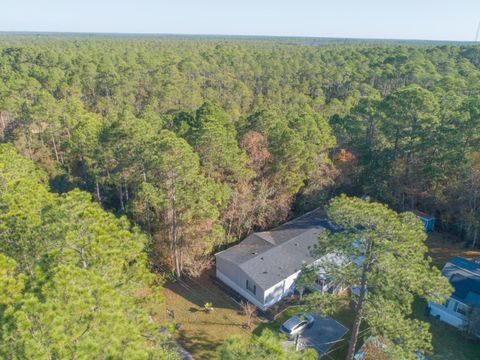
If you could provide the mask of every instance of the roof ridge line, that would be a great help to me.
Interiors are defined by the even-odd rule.
[[[255,235],[259,237],[264,240],[273,245],[277,245],[274,241],[274,240],[271,234],[269,234],[268,238],[267,236],[263,236],[263,234],[270,233],[272,232],[270,230],[266,230],[266,231],[257,232],[253,233]]]
[[[304,217],[322,208],[323,207],[318,207],[305,213],[297,217],[293,218],[286,222],[270,230],[274,230],[281,227],[289,224],[294,221],[296,221],[303,218]]]

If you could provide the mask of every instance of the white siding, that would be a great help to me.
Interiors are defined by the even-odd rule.
[[[433,303],[429,303],[431,316],[437,317],[440,320],[445,322],[453,326],[458,327],[463,324],[463,319],[460,314],[453,311],[453,306],[456,301],[451,298],[448,304],[448,308],[442,305]]]
[[[245,287],[245,274],[239,269],[238,265],[224,259],[220,257],[216,257],[216,269],[226,276],[232,281],[243,288]]]
[[[263,300],[264,298],[263,289],[238,266],[238,265],[226,260],[216,256],[216,269],[217,277],[241,295],[246,298],[252,302],[255,302],[250,298],[254,298],[256,300],[255,304],[259,307],[264,308]],[[255,294],[247,289],[246,285],[248,279],[250,285],[255,285]],[[224,280],[228,278],[228,282]],[[235,283],[235,286],[231,285]]]
[[[223,282],[241,295],[248,300],[258,307],[262,309],[266,308],[264,304],[255,297],[257,296],[263,296],[262,289],[257,286],[256,291],[256,296],[247,290],[239,286],[238,284],[231,280],[228,276],[224,274],[217,268],[216,271],[216,277],[220,279]]]
[[[298,271],[284,280],[283,280],[265,291],[264,294],[264,302],[266,307],[269,307],[279,301],[284,297],[288,295],[292,294],[295,289],[295,281],[299,275],[301,271]]]
[[[285,295],[289,295],[293,293],[295,289],[295,282],[299,275],[300,275],[301,271],[298,271],[284,280],[283,282],[284,292]]]

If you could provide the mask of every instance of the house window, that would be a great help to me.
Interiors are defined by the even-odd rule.
[[[256,294],[256,285],[249,282],[249,280],[246,280],[246,286],[247,290],[248,290],[254,294]]]
[[[466,306],[465,305],[458,302],[455,302],[453,309],[456,312],[460,314],[465,315],[467,314],[467,310],[468,310]]]

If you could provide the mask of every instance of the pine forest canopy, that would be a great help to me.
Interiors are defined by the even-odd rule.
[[[160,287],[149,270],[156,265],[167,266],[177,275],[197,276],[211,264],[211,254],[256,230],[272,227],[288,217],[322,205],[337,194],[368,195],[398,211],[420,209],[437,217],[439,226],[477,245],[480,233],[480,48],[472,44],[270,38],[171,36],[0,35],[0,274],[0,343],[16,347],[0,349],[27,358],[34,353],[46,358],[65,358],[74,353],[87,357],[100,349],[111,358],[163,358],[171,355],[167,343],[153,327],[154,304],[161,300]],[[260,350],[256,339],[241,356]],[[46,321],[52,325],[47,333],[40,330]],[[59,308],[63,318],[51,322]],[[119,342],[109,342],[112,330]],[[223,349],[237,348],[235,341]]]
[[[234,241],[255,229],[268,227],[284,220],[292,209],[298,213],[323,203],[335,193],[367,194],[399,210],[419,208],[437,216],[440,226],[476,244],[479,234],[479,107],[480,51],[476,45],[391,42],[326,41],[315,47],[315,39],[208,37],[34,35],[22,35],[0,37],[0,138],[39,164],[48,175],[53,191],[62,192],[78,187],[91,192],[105,208],[130,217],[149,232],[156,255],[180,272],[197,269],[214,249]]]
[[[32,161],[19,155],[12,146],[4,144],[0,148],[0,357],[4,359],[24,359],[105,358],[166,359],[175,357],[166,338],[160,334],[153,320],[157,306],[162,301],[161,288],[155,275],[151,273],[144,249],[147,243],[146,237],[131,227],[126,218],[117,218],[92,201],[90,194],[77,190],[60,195],[48,191],[46,174],[36,168]]]

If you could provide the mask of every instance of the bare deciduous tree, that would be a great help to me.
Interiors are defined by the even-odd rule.
[[[255,305],[251,303],[246,301],[242,301],[241,304],[241,308],[247,319],[246,320],[245,326],[249,329],[251,328],[252,324],[256,311],[256,307]]]

